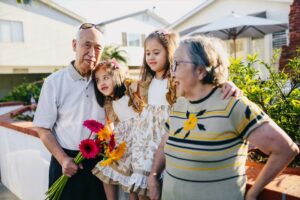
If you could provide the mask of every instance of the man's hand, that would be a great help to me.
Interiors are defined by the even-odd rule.
[[[151,200],[160,200],[161,192],[161,185],[157,179],[157,178],[156,174],[155,176],[151,174],[148,179],[148,185],[150,197]]]
[[[78,169],[78,167],[74,162],[73,158],[69,157],[66,157],[62,162],[61,167],[62,165],[62,173],[67,176],[70,177],[72,177],[75,173],[76,175],[76,173]]]

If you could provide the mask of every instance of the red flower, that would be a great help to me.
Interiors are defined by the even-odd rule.
[[[110,153],[115,147],[116,143],[115,138],[113,133],[110,138],[109,145],[108,143],[109,149]]]
[[[98,133],[102,128],[103,130],[104,125],[101,123],[95,120],[86,120],[85,122],[84,120],[83,126],[88,127],[86,128],[90,129],[91,132]]]
[[[94,158],[96,157],[99,152],[99,149],[97,145],[94,140],[90,139],[85,139],[87,140],[82,140],[79,146],[79,148],[81,152],[83,157],[87,159]]]
[[[102,143],[103,141],[97,139],[96,141],[95,139],[95,144],[97,145],[99,152],[102,152],[103,148],[103,144]]]

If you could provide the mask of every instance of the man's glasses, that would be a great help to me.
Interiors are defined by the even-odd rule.
[[[172,72],[175,72],[177,68],[177,67],[180,63],[191,64],[195,65],[195,63],[190,61],[177,61],[175,59],[171,65],[171,68]]]
[[[95,28],[96,29],[102,33],[103,33],[103,32],[100,27],[101,26],[96,25],[92,23],[83,23],[79,28],[79,30],[84,29]]]

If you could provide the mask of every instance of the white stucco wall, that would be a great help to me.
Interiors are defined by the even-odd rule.
[[[23,200],[40,200],[45,198],[45,193],[48,187],[48,175],[50,158],[50,154],[42,143],[39,138],[34,137],[2,126],[0,126],[0,159],[1,181],[5,186],[19,198]]]
[[[15,1],[7,0],[0,1],[0,20],[10,20],[23,22],[24,42],[12,43],[6,43],[0,42],[0,73],[13,73],[14,68],[23,70],[28,69],[27,73],[53,72],[53,68],[60,67],[66,65],[75,57],[71,47],[71,42],[75,35],[77,29],[80,23],[79,21],[49,7],[43,3],[36,1],[32,1],[32,3],[27,5],[20,4],[16,4]]]

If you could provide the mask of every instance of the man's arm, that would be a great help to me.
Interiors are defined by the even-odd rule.
[[[36,127],[35,129],[38,133],[38,135],[41,140],[46,147],[50,152],[56,159],[60,164],[62,166],[62,170],[63,174],[69,177],[73,176],[77,171],[78,167],[73,161],[73,158],[70,157],[66,154],[58,143],[56,139],[53,135],[49,129],[42,128]]]
[[[148,186],[151,200],[159,200],[161,195],[161,187],[159,181],[158,183],[158,179],[162,171],[164,170],[165,166],[165,162],[164,147],[168,139],[168,133],[165,133],[157,150],[155,154],[153,165],[148,179]]]

